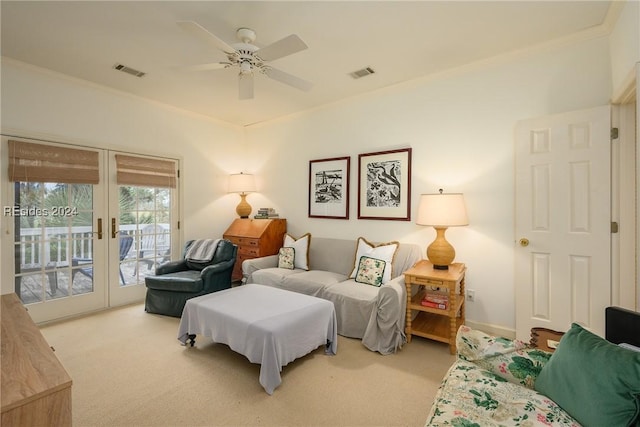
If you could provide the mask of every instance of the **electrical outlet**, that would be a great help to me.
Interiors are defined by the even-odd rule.
[[[471,289],[468,289],[466,292],[466,300],[469,302],[474,302],[475,300],[475,290]]]

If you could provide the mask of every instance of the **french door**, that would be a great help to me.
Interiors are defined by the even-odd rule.
[[[33,182],[14,182],[14,202],[11,206],[14,226],[14,280],[15,292],[29,308],[30,313],[36,322],[56,319],[105,307],[105,295],[104,280],[95,274],[103,270],[106,251],[99,225],[102,221],[98,213],[104,209],[104,185]]]
[[[118,258],[118,271],[111,270],[111,277],[117,273],[119,281],[109,279],[109,305],[116,306],[142,299],[145,293],[144,277],[155,274],[155,267],[171,259],[172,250],[178,239],[173,237],[177,231],[173,225],[177,220],[177,208],[175,182],[175,162],[167,159],[155,159],[113,152],[109,152],[110,175],[117,177],[113,190],[109,192],[109,206],[112,236],[119,243],[110,247],[112,261]]]
[[[164,175],[157,170],[156,164],[172,166],[168,170],[175,170],[176,160],[135,156],[112,151],[83,148],[82,150],[97,158],[98,183],[65,183],[76,178],[41,178],[31,170],[26,178],[19,176],[9,184],[13,192],[5,212],[13,226],[14,282],[15,290],[36,322],[50,321],[108,307],[141,301],[145,293],[144,278],[153,274],[157,265],[171,259],[172,246],[178,244],[176,236],[177,210],[175,177],[168,186]],[[44,150],[59,150],[63,146],[21,139],[19,143],[35,152],[44,144]],[[8,138],[3,137],[2,144],[8,144]],[[128,159],[128,164],[117,159]]]

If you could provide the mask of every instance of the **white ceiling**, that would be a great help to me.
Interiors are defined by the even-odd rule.
[[[119,1],[11,1],[1,0],[1,52],[4,56],[238,125],[248,125],[295,113],[497,55],[586,32],[596,32],[605,26],[611,1],[350,1]],[[228,43],[236,43],[235,32],[238,27],[250,27],[257,32],[256,46],[266,46],[290,34],[296,34],[308,45],[308,49],[271,62],[272,66],[315,83],[310,92],[303,92],[260,75],[255,78],[255,99],[238,101],[237,71],[230,69],[210,71],[189,71],[184,66],[221,61],[226,59],[222,53],[186,32],[175,24],[180,20],[195,21]],[[142,79],[112,69],[117,62],[147,73]],[[356,80],[348,74],[364,67],[374,68],[375,74]]]

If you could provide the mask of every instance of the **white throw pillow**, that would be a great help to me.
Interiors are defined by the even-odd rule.
[[[386,261],[382,282],[383,284],[390,280],[392,275],[392,263],[399,244],[397,241],[375,245],[360,237],[358,241],[354,265],[350,278],[355,278],[357,274],[360,258],[364,256],[381,260]]]
[[[309,270],[309,249],[311,237],[311,233],[307,233],[300,237],[301,238],[296,239],[289,235],[285,234],[283,247],[291,247],[295,249],[294,268],[299,269]]]

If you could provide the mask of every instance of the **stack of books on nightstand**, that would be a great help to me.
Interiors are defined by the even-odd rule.
[[[260,208],[254,218],[257,219],[279,218],[279,215],[275,210],[274,208]]]
[[[448,295],[444,293],[440,292],[429,292],[427,291],[421,302],[421,305],[427,307],[446,310],[449,308],[449,302]]]

